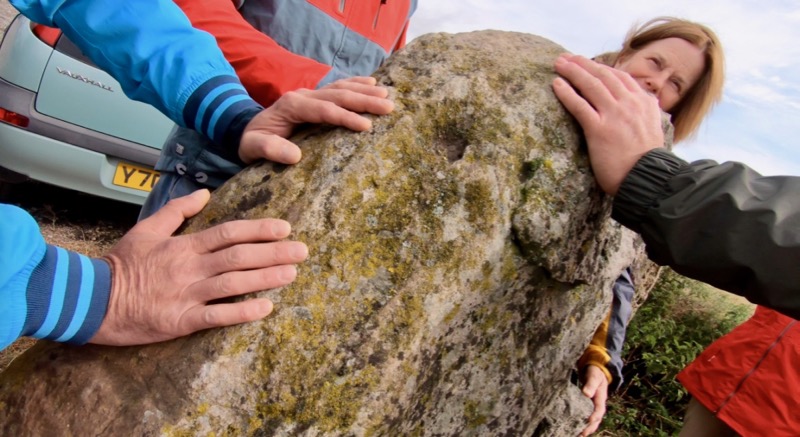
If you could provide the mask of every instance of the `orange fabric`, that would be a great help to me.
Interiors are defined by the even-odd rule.
[[[696,399],[742,436],[800,437],[800,322],[764,307],[758,307],[753,317],[712,344],[678,375],[678,379]]]
[[[351,0],[342,2],[341,0],[307,0],[312,4],[355,32],[376,43],[389,53],[398,43],[396,29],[405,27],[409,11],[409,3],[402,1],[391,1],[383,2],[359,0]],[[402,40],[401,47],[404,42],[406,33],[404,29]],[[356,2],[364,2],[357,6]],[[343,4],[344,9],[340,10]]]
[[[605,375],[610,385],[613,380],[613,376],[606,366],[611,359],[606,346],[606,342],[611,312],[609,313],[597,329],[585,351],[577,363],[582,376],[585,367],[589,365],[593,365],[601,369]]]
[[[249,24],[240,14],[231,0],[174,0],[184,12],[194,27],[208,32],[216,37],[217,42],[226,58],[236,71],[243,85],[253,99],[263,106],[269,106],[286,92],[302,88],[314,89],[321,79],[330,71],[331,67],[313,60],[293,53],[283,48],[270,38]]]
[[[241,15],[231,0],[174,0],[187,16],[194,27],[214,35],[220,48],[237,73],[243,85],[254,100],[266,107],[272,104],[285,93],[301,88],[314,89],[330,70],[330,66],[284,49],[271,38],[249,24]],[[362,35],[389,51],[405,46],[410,3],[406,1],[393,1],[385,3],[371,1],[358,4],[354,1],[346,1],[344,11],[338,11],[341,0],[307,0],[313,5],[324,11],[332,18],[344,24],[353,31]],[[403,29],[401,37],[397,38],[397,29]]]

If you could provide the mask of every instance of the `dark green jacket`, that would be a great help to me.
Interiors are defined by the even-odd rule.
[[[745,297],[752,302],[772,308],[800,320],[800,177],[788,176],[764,177],[742,164],[730,162],[721,164],[708,160],[688,163],[664,149],[656,149],[642,157],[623,182],[614,201],[613,218],[641,235],[646,244],[649,257],[656,263],[669,266],[682,275],[705,282],[716,287]]]

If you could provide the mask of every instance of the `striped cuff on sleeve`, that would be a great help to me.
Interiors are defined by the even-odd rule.
[[[262,107],[249,96],[239,81],[235,76],[218,76],[209,80],[195,90],[188,100],[184,110],[184,122],[187,127],[202,133],[219,145],[238,152],[239,142],[226,144],[226,140],[230,141],[231,136],[229,131],[232,127],[236,127],[243,131],[244,126],[237,126],[242,123],[235,123],[242,113],[258,112]],[[240,132],[234,136],[237,140],[242,136]]]
[[[110,292],[111,281],[109,265],[104,260],[90,258],[48,244],[45,256],[33,272],[29,281],[26,295],[27,303],[27,315],[22,335],[75,344],[83,344],[92,338],[99,328],[106,313]]]

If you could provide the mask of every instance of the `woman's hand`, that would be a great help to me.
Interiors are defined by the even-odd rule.
[[[587,365],[584,376],[585,382],[582,391],[585,396],[593,400],[594,408],[593,412],[587,420],[587,425],[580,435],[580,437],[585,437],[590,435],[598,429],[606,412],[606,403],[608,395],[608,380],[604,372],[596,366],[592,365]]]
[[[564,78],[556,78],[552,84],[555,94],[582,127],[587,141],[592,169],[601,188],[608,194],[615,194],[623,180],[639,159],[652,149],[664,146],[664,137],[661,121],[661,111],[656,97],[642,89],[630,75],[579,56],[563,55],[556,60],[555,69]]]

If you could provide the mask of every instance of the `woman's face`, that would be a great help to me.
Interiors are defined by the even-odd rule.
[[[700,48],[685,40],[673,37],[651,42],[636,52],[617,61],[615,68],[626,72],[634,78],[642,88],[654,94],[658,99],[661,109],[666,112],[672,110],[699,79],[705,67],[705,57]]]

